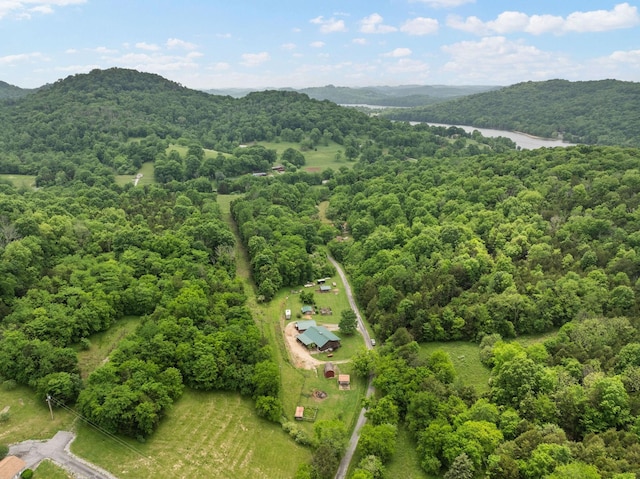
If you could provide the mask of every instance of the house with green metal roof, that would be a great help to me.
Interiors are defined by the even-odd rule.
[[[317,326],[316,321],[314,320],[301,320],[296,322],[296,329],[301,333],[313,326]]]
[[[321,351],[332,350],[339,348],[341,339],[326,328],[322,326],[311,326],[303,332],[297,338],[301,343],[309,349],[316,348]]]

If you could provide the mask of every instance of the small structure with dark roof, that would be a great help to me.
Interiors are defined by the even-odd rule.
[[[21,459],[15,456],[7,456],[0,461],[0,479],[15,479],[19,478],[21,473],[26,469],[26,463]]]
[[[322,326],[310,326],[301,334],[297,338],[300,342],[308,348],[316,347],[320,351],[334,350],[340,347],[340,343],[341,339],[326,328]]]
[[[327,378],[334,378],[335,376],[335,368],[332,362],[326,362],[324,366],[324,377]]]

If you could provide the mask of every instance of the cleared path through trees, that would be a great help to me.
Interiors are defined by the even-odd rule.
[[[361,428],[366,424],[365,409],[362,407],[350,439],[348,446],[339,466],[335,479],[345,479],[359,440]],[[363,320],[353,296],[352,291],[347,278],[341,266],[335,259],[328,255],[328,259],[336,269],[343,283],[350,306],[356,315],[358,328],[364,338],[367,349],[372,349],[371,339],[365,327]],[[373,377],[369,376],[366,398],[374,394]]]

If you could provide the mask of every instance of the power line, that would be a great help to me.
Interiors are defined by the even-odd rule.
[[[121,446],[126,448],[147,460],[154,460],[107,430],[96,424],[75,410],[68,407],[64,404],[51,396],[48,398],[55,403],[59,407],[69,412],[84,422]]]

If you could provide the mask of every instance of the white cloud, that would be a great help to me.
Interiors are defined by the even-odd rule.
[[[347,29],[343,20],[338,20],[334,18],[326,19],[325,20],[323,16],[319,16],[309,21],[311,23],[320,25],[320,33],[327,33],[346,32]]]
[[[215,35],[217,36],[215,37],[226,39],[232,38],[232,34],[230,33],[219,33]]]
[[[188,50],[193,50],[197,48],[197,45],[180,39],[174,38],[169,38],[166,43],[167,48],[178,48]]]
[[[11,14],[20,19],[27,19],[31,18],[30,13],[49,14],[53,13],[54,11],[53,7],[63,7],[73,5],[85,4],[87,0],[0,0],[0,19],[1,19]]]
[[[360,45],[367,45],[368,43],[368,41],[364,38],[354,38],[352,41],[352,43]]]
[[[616,51],[611,54],[608,58],[616,62],[629,63],[635,64],[640,66],[640,50],[631,50],[629,51]]]
[[[73,54],[78,53],[78,50],[76,49],[70,48],[65,51],[66,54]]]
[[[433,34],[437,33],[439,28],[439,24],[438,20],[430,18],[422,17],[418,17],[413,19],[407,20],[400,28],[401,31],[410,35],[422,35]]]
[[[106,55],[118,53],[118,51],[113,49],[109,49],[109,48],[102,46],[98,46],[100,47],[90,48],[85,48],[85,51]]]
[[[443,71],[457,74],[459,79],[466,81],[481,81],[493,84],[508,84],[526,80],[540,80],[555,77],[565,77],[576,68],[564,55],[544,51],[520,41],[510,41],[502,36],[484,37],[478,41],[465,41],[441,47],[443,51],[452,57],[443,67]]]
[[[16,64],[21,63],[27,62],[33,60],[44,60],[45,58],[43,54],[39,52],[34,52],[30,53],[18,54],[4,56],[0,57],[0,65],[11,66]]]
[[[284,43],[286,44],[282,44],[281,47],[284,51],[285,50],[291,51],[296,49],[296,44],[292,43]]]
[[[516,32],[524,32],[536,35],[547,33],[559,34],[569,32],[599,32],[632,27],[640,24],[640,16],[636,7],[631,6],[627,3],[617,4],[611,11],[599,10],[584,12],[576,12],[569,14],[566,18],[552,15],[534,15],[530,16],[524,13],[515,11],[506,11],[502,13],[494,20],[484,22],[476,16],[471,16],[464,19],[457,16],[450,16],[447,20],[447,25],[455,29],[461,30],[479,35],[498,34],[506,34]]]
[[[596,32],[627,28],[640,24],[640,18],[637,8],[626,3],[622,3],[615,6],[612,11],[601,10],[586,12],[574,12],[567,17],[565,24],[565,31],[590,32]]]
[[[248,53],[242,54],[242,60],[241,64],[248,67],[254,67],[259,65],[267,61],[271,58],[268,52],[261,52],[259,53]]]
[[[362,33],[373,34],[382,34],[394,32],[398,28],[391,26],[383,24],[383,17],[377,13],[374,13],[360,20],[361,27],[360,30]]]
[[[407,58],[402,58],[395,63],[388,66],[386,68],[388,72],[396,74],[401,73],[423,73],[429,71],[429,65],[424,62]]]
[[[475,3],[475,0],[410,0],[413,2],[417,2],[426,4],[431,7],[436,8],[452,8],[460,6],[466,4],[471,3]]]
[[[409,56],[413,53],[412,52],[409,48],[397,48],[392,51],[384,54],[383,55],[383,56],[388,57],[394,57],[396,58]]]
[[[151,44],[144,42],[139,42],[135,44],[136,48],[149,51],[156,51],[161,50],[159,46],[155,44]]]
[[[316,41],[309,44],[309,45],[314,48],[321,48],[325,46],[325,43],[321,41]]]

